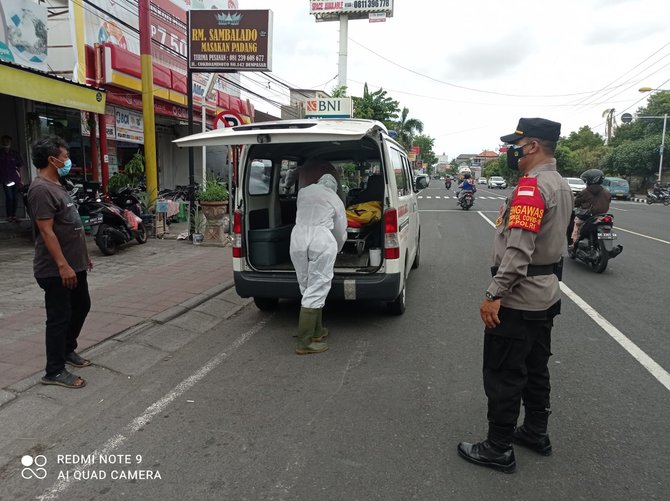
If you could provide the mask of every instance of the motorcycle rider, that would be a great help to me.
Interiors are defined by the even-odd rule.
[[[594,215],[606,214],[609,211],[611,196],[610,192],[602,186],[604,174],[600,169],[589,169],[581,174],[580,178],[586,183],[587,187],[575,196],[574,203],[575,215],[572,236],[573,245],[576,249],[579,238],[580,228],[585,221]]]
[[[456,193],[457,197],[458,204],[460,204],[462,198],[466,193],[470,193],[474,194],[476,192],[476,188],[473,181],[470,173],[466,171],[463,175],[463,180],[458,186],[458,192]]]
[[[661,201],[664,194],[663,192],[664,190],[660,179],[657,179],[653,187],[653,194],[660,199]]]

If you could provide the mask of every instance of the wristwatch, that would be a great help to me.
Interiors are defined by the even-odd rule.
[[[501,299],[501,297],[499,296],[494,295],[490,292],[487,290],[485,293],[486,300],[490,301],[491,302]]]

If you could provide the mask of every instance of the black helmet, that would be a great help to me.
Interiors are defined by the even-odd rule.
[[[464,173],[463,175],[464,179],[469,179],[471,178],[471,174],[467,173]]]
[[[597,169],[589,169],[582,173],[580,177],[587,185],[600,184],[603,182],[604,174],[601,170]]]

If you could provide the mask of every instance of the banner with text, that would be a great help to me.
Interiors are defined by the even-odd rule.
[[[190,69],[214,71],[272,71],[272,10],[193,10],[188,12],[188,45],[189,49],[188,62]]]
[[[343,98],[316,98],[307,100],[305,108],[305,118],[351,118],[353,109],[351,97],[347,97]]]

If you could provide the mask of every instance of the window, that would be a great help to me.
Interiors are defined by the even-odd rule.
[[[397,190],[398,190],[398,196],[405,196],[409,194],[411,184],[408,182],[407,171],[403,163],[402,155],[398,150],[390,149],[390,162],[395,174]]]
[[[267,195],[270,193],[272,177],[272,161],[267,159],[252,159],[250,163],[248,191],[250,195]]]
[[[297,192],[298,179],[299,179],[297,167],[297,162],[292,160],[282,160],[280,169],[279,190],[279,195],[294,196]]]

